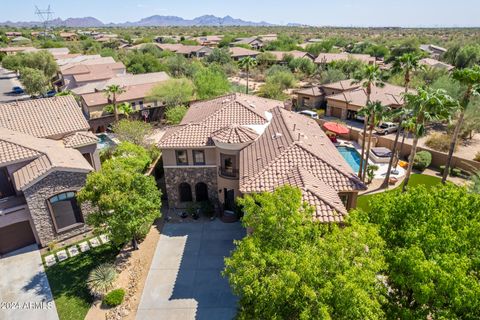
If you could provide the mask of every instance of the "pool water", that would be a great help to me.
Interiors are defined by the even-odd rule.
[[[361,157],[357,150],[353,148],[342,146],[337,147],[337,148],[339,152],[346,161],[348,163],[355,173],[358,173],[360,166],[360,159]]]
[[[98,134],[97,137],[99,140],[97,144],[97,149],[99,150],[115,146],[116,144],[107,134],[101,133],[103,134]]]

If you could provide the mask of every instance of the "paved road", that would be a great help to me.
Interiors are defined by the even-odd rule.
[[[36,245],[32,245],[8,254],[0,259],[0,319],[19,320],[59,320],[48,281],[41,261],[41,257]]]
[[[225,224],[218,220],[210,222],[192,223],[170,223],[166,224],[160,237],[144,289],[137,314],[137,320],[151,319],[162,320],[178,319],[187,320],[193,319],[206,320],[229,320],[234,318],[236,314],[238,298],[233,295],[227,280],[220,275],[224,267],[224,257],[229,256],[234,247],[233,240],[245,237],[245,231],[239,223]]]
[[[15,86],[21,86],[21,85],[15,73],[0,67],[0,103],[5,102],[15,101],[16,100],[20,100],[28,98],[28,95],[16,95],[11,93],[12,88]]]

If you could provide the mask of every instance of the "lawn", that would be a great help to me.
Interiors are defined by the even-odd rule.
[[[410,179],[409,186],[412,187],[419,185],[423,185],[428,188],[436,185],[441,183],[441,179],[437,177],[428,175],[420,174],[412,174]],[[377,194],[373,194],[371,195],[363,195],[358,197],[357,202],[357,208],[360,208],[368,212],[369,206],[369,200]],[[402,184],[388,192],[401,189],[403,185],[403,182]]]
[[[107,244],[70,258],[51,267],[46,268],[46,272],[55,302],[58,314],[61,320],[83,320],[87,313],[93,300],[86,285],[86,281],[91,270],[100,264],[107,262],[113,262],[119,250]]]

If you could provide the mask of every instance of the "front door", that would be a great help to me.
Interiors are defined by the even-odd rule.
[[[225,187],[224,192],[224,210],[227,211],[232,211],[234,210],[235,200],[235,193],[233,189],[226,189]]]

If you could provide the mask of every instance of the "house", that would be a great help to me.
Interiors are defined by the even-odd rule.
[[[194,38],[191,38],[196,41],[202,46],[213,47],[217,47],[218,45],[222,40],[224,36],[222,35],[212,35],[208,36],[202,36]]]
[[[148,97],[152,89],[156,86],[169,79],[169,76],[163,72],[158,73],[135,75],[130,75],[113,78],[99,85],[98,90],[80,95],[83,109],[89,120],[90,126],[93,132],[101,132],[105,131],[106,127],[113,122],[114,118],[111,114],[105,113],[104,108],[108,105],[112,104],[112,102],[105,93],[105,88],[112,84],[120,85],[124,91],[116,97],[118,103],[129,103],[134,111],[134,117],[148,121],[157,121],[163,119],[164,107],[162,101],[150,101]]]
[[[19,37],[16,37],[12,39],[11,40],[12,43],[18,43],[16,44],[23,43],[30,43],[31,41],[30,39],[22,36],[17,36]]]
[[[359,88],[344,91],[337,94],[326,96],[327,104],[326,115],[336,117],[343,120],[350,119],[356,119],[359,110],[366,106],[367,102],[367,96],[366,89],[362,87],[357,87]],[[383,104],[381,105],[395,109],[404,105],[403,94],[406,88],[389,84],[386,84],[382,87],[373,87],[372,92],[370,97],[371,101],[378,101]],[[414,92],[413,90],[409,90],[410,92]]]
[[[361,84],[357,84],[351,79],[349,80],[343,80],[333,83],[320,85],[302,89],[295,91],[297,99],[297,106],[301,108],[318,108],[323,107],[326,103],[326,97],[329,96],[338,94],[347,91],[359,88]]]
[[[67,48],[57,48],[39,49],[32,47],[3,47],[5,48],[0,48],[0,52],[4,53],[8,55],[19,53],[19,52],[24,53],[28,53],[42,51],[46,51],[50,53],[54,56],[55,60],[59,56],[69,54],[69,49]]]
[[[309,53],[307,52],[295,50],[293,51],[266,51],[274,56],[276,62],[280,62],[284,61],[286,56],[291,56],[296,59],[301,58],[305,58],[311,60],[312,62],[315,61],[315,57]]]
[[[255,50],[259,50],[264,47],[264,42],[260,39],[257,37],[251,37],[247,38],[239,38],[234,41],[231,45],[232,46],[248,46]]]
[[[449,71],[453,70],[455,68],[454,66],[440,61],[435,59],[429,58],[424,58],[419,61],[420,64],[431,68],[442,69]]]
[[[318,64],[328,64],[333,62],[340,61],[357,60],[362,62],[366,64],[375,64],[376,62],[376,58],[366,54],[359,54],[339,53],[320,53],[318,57],[315,59],[315,63]]]
[[[5,32],[5,36],[10,39],[11,39],[22,36],[22,33],[20,32],[11,31],[9,32]]]
[[[355,206],[358,191],[365,188],[316,122],[309,118],[284,109],[283,102],[236,93],[210,100],[192,104],[184,118],[179,125],[168,128],[158,145],[162,151],[166,190],[170,207],[184,208],[193,201],[210,201],[223,211],[233,211],[235,207],[235,199],[245,194],[268,191],[284,185],[292,185],[301,188],[303,200],[314,207],[313,219],[323,222],[341,222],[349,209]]]
[[[257,36],[263,41],[263,43],[269,44],[268,43],[278,40],[278,35],[276,34],[263,34],[265,35],[261,35]]]
[[[421,50],[429,54],[431,58],[435,59],[439,59],[441,55],[442,55],[448,51],[447,49],[436,45],[430,44],[429,45],[425,44],[420,46],[420,50]]]
[[[67,41],[77,41],[78,39],[78,35],[76,33],[70,32],[62,32],[58,35],[64,40]]]
[[[209,55],[214,50],[211,48],[206,46],[196,45],[190,45],[162,43],[151,43],[149,44],[142,44],[134,46],[128,49],[137,50],[142,48],[147,45],[153,45],[157,46],[160,50],[165,51],[170,51],[175,53],[180,54],[188,58],[202,58]]]
[[[230,47],[229,50],[231,56],[233,60],[237,61],[242,59],[246,57],[256,58],[260,53],[260,52],[248,49],[241,47]]]
[[[89,208],[78,204],[75,197],[76,192],[84,185],[88,173],[101,168],[97,148],[97,137],[88,131],[89,126],[73,96],[64,96],[42,99],[37,99],[4,104],[0,104],[0,255],[33,243],[43,247],[52,242],[60,242],[81,234],[89,230],[85,223]]]

